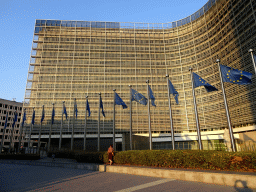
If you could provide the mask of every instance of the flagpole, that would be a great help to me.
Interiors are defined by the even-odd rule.
[[[75,122],[75,118],[76,108],[75,110],[76,106],[76,98],[74,98],[74,104],[73,119],[72,133],[71,136],[71,150],[73,150],[74,140],[74,134]]]
[[[116,97],[115,96],[116,94],[115,93],[116,89],[113,89],[114,93],[113,98],[113,149],[116,150],[115,147],[115,106],[116,102],[115,104]]]
[[[52,125],[53,117],[53,113],[52,115],[50,125],[49,137],[48,142],[48,153],[50,150],[51,139],[52,129]],[[54,103],[52,103],[52,113],[54,108]]]
[[[236,152],[235,139],[234,141],[233,131],[230,118],[228,106],[226,98],[225,90],[223,82],[222,73],[220,67],[220,60],[218,59],[217,58],[216,63],[218,63],[219,72],[221,84],[223,96],[224,102],[226,113],[226,114],[229,130],[231,142],[231,145],[233,152]]]
[[[31,120],[30,131],[29,135],[28,148],[30,152],[30,148],[31,136],[33,128],[33,124]],[[33,106],[32,117],[32,121],[33,119],[34,112],[34,108]]]
[[[98,141],[98,147],[97,151],[100,151],[100,109],[101,97],[101,93],[99,93],[99,104],[98,119],[98,138],[97,143]]]
[[[151,124],[150,109],[150,100],[149,85],[149,80],[146,81],[147,85],[147,89],[148,101],[148,119],[149,133],[149,147],[151,151],[152,149],[152,139]]]
[[[86,96],[86,102],[85,115],[85,119],[84,132],[84,151],[86,151],[86,136],[87,122],[87,110],[88,96]]]
[[[9,145],[9,154],[11,151],[12,145],[13,135],[15,123],[14,126],[12,125],[11,135]],[[14,124],[15,114],[16,112],[17,114],[17,110],[14,114],[13,122]]]
[[[18,152],[20,152],[21,144],[22,137],[23,129],[23,124],[24,114],[26,110],[24,107],[24,111],[21,123],[20,133],[19,140],[19,145]]]
[[[133,150],[132,145],[132,85],[129,85],[130,89],[130,150]]]
[[[59,145],[59,151],[61,148],[62,142],[62,138],[63,124],[63,119],[64,107],[65,101],[63,101],[62,113],[61,118],[61,123],[60,132]]]
[[[172,149],[175,150],[175,145],[174,134],[173,121],[172,116],[171,101],[170,97],[169,78],[168,80],[169,76],[170,75],[166,74],[167,83],[168,97],[169,106],[170,116],[171,133],[172,145]]]
[[[199,150],[203,150],[202,149],[201,133],[200,128],[198,115],[197,108],[195,93],[194,88],[194,81],[192,71],[194,69],[190,68],[189,69],[191,75],[192,91],[194,103],[195,116],[197,129],[198,141],[199,146]]]
[[[253,55],[253,49],[249,49],[249,53],[251,53],[252,60],[255,72],[256,75],[256,66],[255,61]]]
[[[38,144],[38,154],[40,150],[40,143],[41,145],[40,141],[41,143],[41,139],[42,125],[42,118],[44,114],[43,115],[44,111],[44,105],[42,105],[42,115],[41,120],[39,133]]]

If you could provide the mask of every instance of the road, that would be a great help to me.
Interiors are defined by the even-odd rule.
[[[69,192],[76,191],[74,192],[85,191],[103,191],[110,192],[114,191],[125,192],[136,191],[140,192],[179,191],[183,191],[187,192],[192,191],[198,192],[199,191],[239,192],[256,192],[256,189],[240,188],[225,186],[201,183],[175,180],[159,178],[150,177],[131,175],[84,170],[53,167],[34,166],[11,164],[0,164],[0,192],[15,191],[19,192],[28,191],[65,191]]]

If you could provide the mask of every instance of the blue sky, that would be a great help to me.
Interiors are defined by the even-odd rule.
[[[24,100],[24,96],[27,78],[33,35],[35,20],[38,19],[75,20],[94,21],[132,22],[157,23],[165,23],[175,21],[186,17],[192,14],[201,8],[209,0],[0,0],[0,98],[10,100],[16,97],[16,101],[21,102]]]

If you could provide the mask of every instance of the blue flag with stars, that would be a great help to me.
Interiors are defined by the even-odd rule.
[[[66,109],[65,104],[63,104],[63,115],[64,113],[67,121],[67,117],[68,117]]]
[[[26,112],[24,111],[22,123],[22,127],[23,127],[26,120]]]
[[[7,111],[6,115],[4,127],[5,130],[7,126],[8,117],[8,113]]]
[[[15,113],[15,114],[12,126],[14,129],[15,124],[17,120],[17,116],[18,114],[16,110]]]
[[[91,114],[88,100],[87,99],[87,104],[85,105],[87,105],[86,109],[88,112],[88,116],[89,118]]]
[[[132,91],[132,101],[136,101],[140,103],[140,104],[147,105],[147,98],[144,97],[146,96],[144,96],[140,93],[133,89],[131,89]]]
[[[229,67],[228,66],[220,65],[221,73],[222,71],[223,82],[227,82],[237,84],[243,85],[250,84],[252,83],[251,78],[252,80],[252,74],[248,72],[243,71]]]
[[[105,118],[105,114],[103,108],[103,103],[101,97],[100,98],[100,107],[102,110],[102,114]]]
[[[42,123],[45,117],[45,112],[43,107],[42,111],[41,122]]]
[[[127,106],[119,96],[116,92],[115,95],[115,104],[118,105],[122,105],[123,109],[127,108]]]
[[[52,124],[54,124],[55,111],[55,109],[53,107],[52,114]]]
[[[215,91],[219,90],[218,89],[208,83],[198,75],[195,73],[193,73],[194,84],[195,88],[200,86],[204,86],[207,91],[208,92]]]
[[[179,94],[178,93],[175,89],[173,85],[169,79],[169,91],[171,95],[172,93],[174,97],[177,104],[179,104],[178,99]]]
[[[78,112],[77,105],[76,102],[74,108],[75,106],[75,114],[77,120],[77,114]]]
[[[31,124],[34,125],[35,121],[35,111],[33,111]]]
[[[155,98],[153,95],[152,89],[151,89],[149,85],[148,84],[149,88],[149,98],[151,99],[151,103],[153,107],[154,105],[156,108],[155,102],[154,104]]]

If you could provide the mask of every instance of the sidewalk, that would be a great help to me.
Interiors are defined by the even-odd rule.
[[[247,188],[251,188],[256,189],[256,172],[245,172],[223,171],[200,170],[190,169],[178,169],[164,168],[150,167],[136,166],[114,165],[111,166],[107,165],[102,165],[90,163],[79,163],[73,159],[55,158],[53,161],[50,157],[45,157],[38,160],[8,160],[0,159],[0,164],[15,164],[36,166],[57,167],[76,169],[83,169],[95,171],[119,173],[137,175],[144,176],[165,178],[179,180],[199,182],[222,185],[233,186]]]

